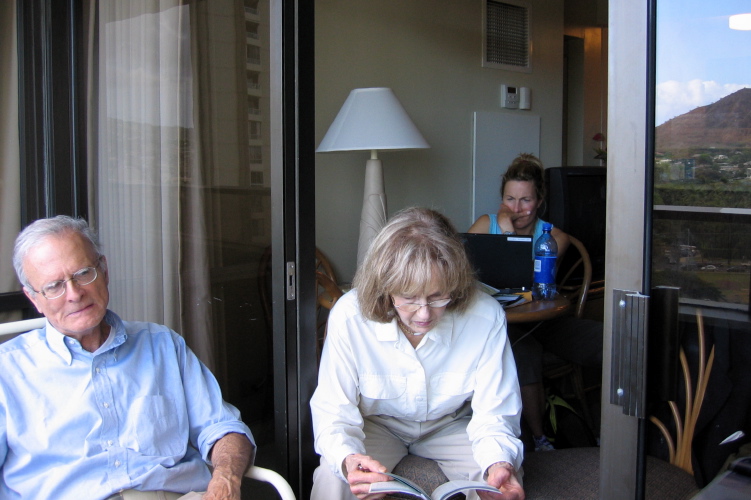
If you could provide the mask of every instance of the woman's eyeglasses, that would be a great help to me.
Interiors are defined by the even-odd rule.
[[[406,312],[415,312],[423,307],[438,308],[442,308],[447,306],[453,299],[449,298],[447,299],[441,299],[426,303],[427,304],[408,303],[397,305],[394,301],[394,307]]]

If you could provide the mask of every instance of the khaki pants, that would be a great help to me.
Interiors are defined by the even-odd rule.
[[[460,479],[482,481],[480,467],[474,460],[466,428],[470,420],[468,404],[454,414],[430,422],[407,422],[388,417],[367,417],[364,422],[365,444],[366,454],[376,459],[390,471],[405,456],[410,453],[435,460],[449,480]],[[332,472],[328,462],[322,457],[321,464],[314,472],[311,500],[356,500],[348,485]],[[478,498],[476,492],[468,492],[467,500],[474,500]]]

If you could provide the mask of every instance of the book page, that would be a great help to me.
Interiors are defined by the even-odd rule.
[[[465,480],[454,480],[443,484],[435,489],[433,493],[432,500],[443,500],[447,499],[453,495],[460,492],[472,490],[479,490],[497,493],[501,493],[499,490],[485,483]]]
[[[392,481],[377,482],[370,484],[369,491],[371,493],[402,493],[411,495],[422,500],[431,500],[431,498],[418,487],[413,487],[409,484],[414,484],[402,478],[396,479]]]
[[[500,290],[486,283],[478,281],[478,285],[481,291],[482,291],[492,296],[499,293],[501,291]]]
[[[528,291],[518,294],[517,295],[521,298],[509,304],[502,304],[504,308],[516,307],[516,306],[531,302],[532,300],[532,291]]]

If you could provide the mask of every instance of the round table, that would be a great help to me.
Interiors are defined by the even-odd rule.
[[[556,299],[549,301],[541,301],[535,300],[519,305],[506,308],[505,311],[508,323],[519,323],[536,322],[548,320],[572,313],[572,302],[567,298],[557,294]]]

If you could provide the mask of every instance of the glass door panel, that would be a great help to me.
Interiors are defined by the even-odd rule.
[[[272,177],[272,158],[281,158],[281,151],[272,149],[272,121],[281,114],[281,101],[273,99],[272,78],[280,79],[271,54],[281,58],[281,43],[273,37],[271,8],[269,0],[212,0],[208,2],[157,1],[127,2],[110,0],[91,3],[90,12],[96,26],[89,64],[97,97],[91,116],[90,152],[92,205],[90,211],[102,238],[110,266],[111,308],[125,318],[164,323],[186,337],[188,344],[217,376],[226,400],[238,407],[256,437],[258,448],[256,463],[287,475],[287,404],[284,362],[285,335],[273,336],[271,270],[272,249],[282,251],[272,238]]]
[[[732,439],[737,430],[743,431],[751,414],[748,403],[749,379],[741,374],[746,369],[751,351],[749,324],[749,285],[751,281],[751,59],[751,31],[730,29],[730,17],[751,12],[751,5],[742,0],[701,1],[697,0],[661,0],[657,2],[653,217],[651,257],[652,286],[680,287],[679,312],[680,345],[685,355],[685,369],[678,372],[674,394],[681,412],[676,420],[666,403],[656,402],[653,413],[668,427],[664,433],[650,423],[647,430],[646,452],[670,460],[668,441],[676,439],[676,427],[688,425],[686,387],[693,388],[694,407],[701,405],[701,415],[693,432],[693,453],[676,451],[676,464],[693,473],[700,487],[712,480],[730,454],[750,440],[748,436]],[[706,389],[702,389],[701,372],[705,370]]]

